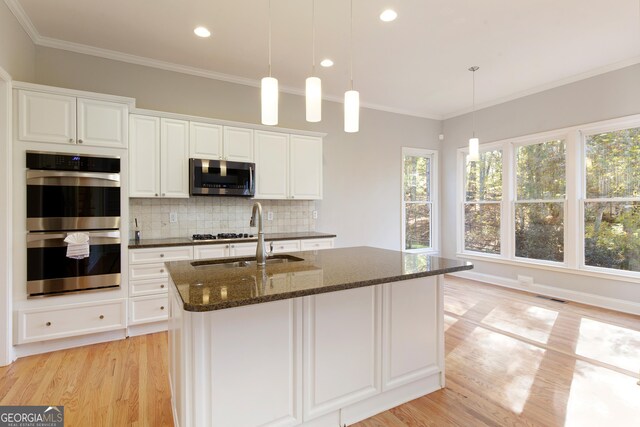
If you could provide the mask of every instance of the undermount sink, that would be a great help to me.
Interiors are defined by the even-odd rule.
[[[210,267],[237,268],[256,266],[257,264],[255,257],[249,257],[245,258],[241,258],[232,260],[218,259],[198,261],[191,262],[192,266],[197,268]],[[275,255],[267,258],[265,263],[268,265],[302,261],[305,259],[289,255]]]

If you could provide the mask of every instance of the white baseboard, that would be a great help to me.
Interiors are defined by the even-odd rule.
[[[595,306],[636,315],[640,315],[640,303],[612,298],[590,293],[576,291],[549,285],[542,284],[524,285],[516,280],[488,274],[469,271],[464,271],[450,274],[451,276],[459,277],[527,292]]]
[[[149,334],[166,331],[168,330],[168,320],[144,324],[134,325],[130,325],[127,330],[127,336],[131,337],[136,336]]]
[[[30,343],[14,346],[16,358],[45,353],[93,344],[118,340],[126,338],[125,329],[110,331],[101,333],[44,341]]]

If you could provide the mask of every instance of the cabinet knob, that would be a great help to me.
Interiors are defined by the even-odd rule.
[[[160,309],[163,310],[166,308],[163,306],[161,306]]]
[[[163,284],[159,287],[163,288],[166,286]]]
[[[164,269],[160,269],[160,272],[163,273],[166,271]]]
[[[163,198],[166,194],[167,193],[162,193]]]
[[[164,254],[160,254],[161,259],[163,256],[164,258]]]
[[[101,319],[104,319],[104,315],[100,315],[99,318],[99,319],[103,320]]]
[[[70,138],[69,141],[69,143],[74,143],[74,139],[72,138]]]
[[[79,138],[78,143],[82,144],[84,142],[82,141],[84,140],[80,139]]]
[[[231,248],[234,248],[235,246],[236,245],[231,245]]]
[[[51,322],[47,321],[49,322],[46,322],[46,326],[51,326]]]
[[[155,193],[155,197],[158,197],[158,193]]]

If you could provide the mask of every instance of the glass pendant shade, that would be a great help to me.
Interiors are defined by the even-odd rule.
[[[480,160],[479,151],[479,139],[475,137],[469,139],[469,151],[468,160],[471,161],[478,161]]]
[[[272,77],[264,77],[261,82],[261,122],[265,125],[278,125],[278,80]]]
[[[309,122],[321,122],[321,108],[322,102],[321,79],[317,77],[310,77],[306,79],[306,120]]]
[[[354,133],[359,131],[359,92],[354,90],[350,90],[345,92],[344,106],[344,131],[350,133]]]

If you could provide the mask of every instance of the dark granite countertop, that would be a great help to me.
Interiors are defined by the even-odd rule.
[[[129,241],[128,249],[153,248],[192,245],[200,245],[221,244],[245,242],[253,242],[258,240],[255,236],[254,238],[232,239],[222,239],[214,241],[194,241],[189,238],[175,238],[153,239],[142,239],[137,243],[133,240]],[[265,233],[265,241],[292,240],[296,240],[322,238],[335,238],[335,234],[319,232],[291,232],[289,233]]]
[[[301,261],[272,264],[260,269],[254,264],[244,267],[230,267],[213,264],[207,264],[207,260],[167,262],[166,266],[182,299],[186,311],[203,312],[342,290],[472,269],[473,265],[468,262],[425,255],[367,247],[354,247],[314,251],[297,252],[286,255],[302,258]],[[229,263],[243,258],[229,258],[223,261],[213,260],[208,261]]]

